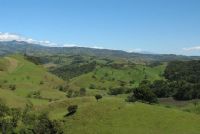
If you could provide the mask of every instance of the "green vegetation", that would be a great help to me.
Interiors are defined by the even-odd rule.
[[[0,74],[0,93],[1,91],[0,97],[7,102],[10,102],[9,105],[16,106],[24,106],[26,102],[30,98],[34,98],[29,100],[33,102],[33,103],[37,102],[38,99],[47,100],[54,100],[58,99],[65,98],[65,96],[62,92],[57,89],[58,86],[63,84],[65,82],[64,81],[53,75],[47,72],[43,67],[39,66],[36,65],[28,61],[22,56],[18,55],[13,55],[15,56],[6,57],[1,59],[2,65],[5,65],[6,70],[2,71]],[[43,84],[41,84],[41,81],[43,81]]]
[[[200,83],[199,85],[200,79],[200,70],[199,72],[200,66],[200,61],[173,61],[175,62],[170,62],[166,68],[164,75],[166,79],[168,79],[171,84],[170,85],[170,89],[174,90],[175,92],[173,96],[175,99],[182,100],[187,100],[196,99],[200,98]]]
[[[120,69],[116,69],[111,67],[101,66],[103,67],[97,66],[95,70],[89,73],[85,74],[83,74],[70,80],[69,88],[73,89],[77,89],[77,90],[81,87],[87,88],[90,89],[107,90],[107,91],[111,88],[125,88],[128,90],[129,88],[136,87],[138,86],[140,82],[144,80],[145,78],[151,81],[163,79],[162,75],[164,71],[165,65],[161,65],[154,67],[150,67],[142,65],[136,65],[133,67],[131,67],[127,65],[127,67]]]
[[[0,105],[0,132],[1,130],[2,134],[13,133],[28,134],[36,134],[34,133],[41,134],[62,134],[63,132],[60,126],[61,122],[56,120],[52,121],[49,118],[47,113],[42,113],[38,115],[34,114],[31,110],[32,110],[32,105],[28,103],[22,112],[21,109],[14,108],[10,108],[1,102]]]
[[[46,60],[42,57],[36,57],[28,55],[13,55],[0,58],[0,132],[7,133],[31,134],[35,133],[42,134],[60,134],[64,133],[71,134],[100,134],[104,133],[125,134],[133,133],[140,134],[175,134],[179,133],[188,134],[198,134],[200,130],[200,105],[197,95],[199,94],[198,77],[199,64],[197,61],[189,62],[182,62],[180,67],[178,62],[169,63],[163,62],[156,62],[148,63],[142,62],[139,64],[129,60],[121,58],[113,59],[82,55],[64,55],[46,56]],[[172,97],[186,100],[195,98],[195,100],[185,101],[176,101]],[[191,76],[188,80],[184,73]],[[179,69],[184,65],[184,70]]]
[[[80,98],[69,100],[73,103],[79,104],[79,107],[77,111],[73,116],[69,116],[65,118],[66,122],[65,127],[66,125],[65,132],[72,134],[94,134],[92,133],[100,134],[104,133],[125,134],[133,133],[142,134],[175,134],[179,133],[192,134],[198,134],[200,129],[199,126],[200,119],[199,115],[191,113],[185,112],[175,109],[171,108],[167,108],[155,105],[151,105],[139,103],[126,103],[123,99],[112,97],[107,97],[98,102],[97,102],[92,98]],[[63,117],[63,113],[67,112],[65,108],[60,108],[57,106],[59,108],[51,112],[51,114],[54,118],[58,119]],[[65,101],[66,104],[69,101]]]

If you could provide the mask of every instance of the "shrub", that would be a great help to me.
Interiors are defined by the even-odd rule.
[[[95,89],[97,87],[93,84],[90,84],[89,88],[91,89]]]
[[[44,83],[44,81],[40,81],[40,85],[43,85]]]
[[[120,86],[124,87],[126,84],[126,82],[121,80],[119,80]]]
[[[12,85],[14,84],[10,85],[9,84],[9,88],[13,91],[16,90],[16,85]]]
[[[133,80],[129,81],[130,84],[134,84],[135,82],[135,80]]]
[[[65,85],[59,85],[58,87],[59,91],[65,92],[69,89],[69,85],[67,84],[63,84]]]
[[[71,98],[73,94],[73,91],[72,90],[68,90],[67,95],[65,95],[69,98]]]
[[[85,96],[86,92],[86,89],[84,88],[80,88],[80,92],[79,90],[80,96]]]
[[[115,88],[110,88],[108,94],[112,95],[116,95],[125,93],[125,91],[123,87],[119,87]]]
[[[93,77],[91,78],[96,79],[96,76],[94,75],[91,76]]]
[[[38,99],[42,98],[41,95],[40,91],[34,91],[30,93],[29,93],[27,97],[30,98],[38,98]]]

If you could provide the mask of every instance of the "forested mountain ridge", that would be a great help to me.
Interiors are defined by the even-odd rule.
[[[140,61],[164,61],[183,60],[191,60],[200,59],[200,57],[191,57],[179,55],[167,54],[147,54],[135,53],[133,52],[131,53],[119,50],[99,49],[90,48],[82,47],[50,47],[44,46],[37,44],[33,44],[21,41],[1,41],[0,44],[0,55],[10,54],[17,53],[24,53],[38,55],[55,55],[59,54],[68,55],[86,55],[100,57],[104,58],[106,57],[111,59],[120,58],[131,60]]]

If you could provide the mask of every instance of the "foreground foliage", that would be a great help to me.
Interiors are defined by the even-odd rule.
[[[63,132],[61,128],[61,122],[56,120],[52,121],[49,118],[47,113],[42,113],[38,115],[34,114],[32,111],[32,104],[27,104],[24,110],[15,108],[10,108],[6,106],[3,102],[0,102],[0,130],[2,134],[12,133],[13,134],[17,133],[22,134],[62,134]]]

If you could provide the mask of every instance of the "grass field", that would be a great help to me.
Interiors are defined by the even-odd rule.
[[[162,75],[164,71],[166,65],[161,65],[154,67],[150,67],[142,65],[136,65],[136,66],[132,68],[118,69],[114,69],[110,67],[96,67],[98,68],[94,71],[74,78],[70,81],[70,87],[74,89],[79,89],[80,87],[89,88],[92,83],[96,88],[97,89],[108,89],[111,87],[119,87],[122,80],[124,82],[126,87],[134,87],[138,86],[140,82],[146,78],[147,79],[151,81],[162,79],[163,79]],[[130,81],[134,81],[134,83],[130,83]]]
[[[25,104],[27,99],[28,99],[27,96],[31,93],[35,91],[39,91],[42,98],[55,99],[65,98],[65,94],[62,92],[58,91],[58,89],[56,89],[57,86],[64,83],[64,81],[53,75],[47,72],[43,67],[39,66],[36,65],[24,59],[24,57],[19,55],[13,55],[15,56],[6,57],[0,60],[1,64],[1,68],[3,68],[0,74],[0,83],[1,87],[0,92],[1,92],[0,97],[10,104],[11,106],[12,104],[15,106]],[[12,91],[11,92],[10,88],[11,85],[15,85],[16,89]],[[32,102],[37,104],[38,99],[30,99]]]
[[[139,103],[128,103],[123,100],[124,99],[112,97],[106,97],[98,102],[92,97],[88,97],[84,98],[78,98],[66,100],[62,102],[52,104],[50,108],[55,110],[50,111],[50,117],[54,119],[62,119],[67,112],[66,107],[71,104],[78,104],[79,106],[77,113],[72,116],[64,118],[65,122],[65,127],[66,133],[75,134],[128,134],[132,133],[139,134],[199,134],[200,128],[200,116],[195,114],[191,113],[184,112],[176,109],[171,108],[167,108],[160,106],[154,105],[150,105]],[[53,108],[56,107],[56,109]]]

